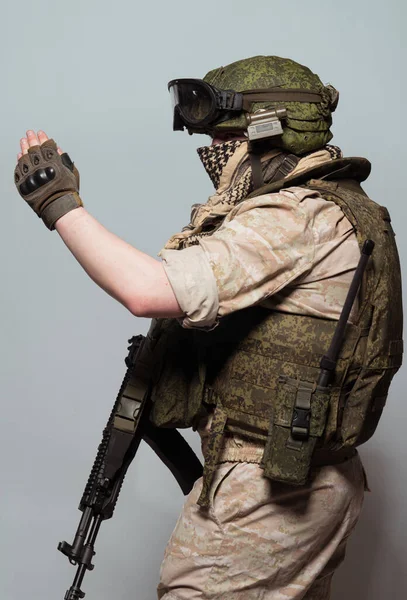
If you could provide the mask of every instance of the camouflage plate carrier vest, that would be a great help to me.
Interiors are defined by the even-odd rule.
[[[374,433],[385,403],[390,383],[402,360],[402,317],[400,269],[398,256],[388,210],[368,198],[359,184],[370,171],[370,164],[362,159],[340,159],[305,176],[262,188],[251,196],[271,192],[294,184],[317,190],[325,200],[336,202],[355,229],[359,245],[369,238],[375,242],[375,248],[369,262],[359,296],[360,308],[354,325],[348,323],[334,378],[329,387],[321,388],[316,385],[321,357],[327,352],[337,321],[273,311],[256,305],[221,319],[219,326],[210,332],[183,329],[176,319],[154,320],[149,335],[155,346],[155,370],[152,394],[153,406],[151,420],[159,427],[192,428],[208,411],[215,410],[205,458],[203,491],[199,501],[200,506],[207,506],[210,486],[217,464],[224,432],[234,432],[265,443],[262,465],[266,477],[299,486],[306,482],[312,465],[334,463],[336,455],[341,458],[353,454],[355,447],[367,441]],[[303,441],[294,440],[290,433],[295,407],[310,408],[309,438]]]

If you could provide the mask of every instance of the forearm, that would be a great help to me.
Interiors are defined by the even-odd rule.
[[[183,315],[167,278],[161,262],[138,250],[107,230],[83,208],[79,208],[67,213],[56,222],[56,229],[66,245],[90,277],[103,289],[110,295],[122,304],[136,316],[153,317],[165,316],[170,317],[177,317]]]

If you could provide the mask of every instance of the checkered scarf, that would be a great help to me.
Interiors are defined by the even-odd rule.
[[[180,249],[197,244],[202,236],[210,235],[232,209],[237,204],[243,200],[253,191],[254,187],[250,159],[248,153],[248,142],[244,140],[233,140],[226,142],[205,147],[198,148],[197,152],[216,190],[215,194],[211,196],[205,204],[196,204],[192,206],[190,223],[183,228],[181,232],[172,236],[165,246],[165,249]],[[290,155],[280,149],[273,149],[261,158],[263,178],[265,184],[273,181],[284,158]],[[305,169],[314,162],[325,162],[343,156],[339,148],[332,146],[327,147],[300,160],[290,175],[296,172],[301,166]]]

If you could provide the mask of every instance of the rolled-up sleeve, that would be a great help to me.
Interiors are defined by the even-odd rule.
[[[189,328],[197,327],[204,328],[212,328],[218,319],[219,303],[217,283],[209,262],[202,248],[197,245],[181,250],[162,250],[161,255],[165,271],[181,309],[186,316],[182,319],[182,327]]]

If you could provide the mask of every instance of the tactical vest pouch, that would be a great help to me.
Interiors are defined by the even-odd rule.
[[[274,412],[271,422],[267,441],[261,465],[264,470],[265,476],[271,479],[294,485],[304,485],[308,478],[312,462],[312,456],[319,440],[323,436],[327,419],[330,394],[330,389],[318,387],[315,383],[280,376],[279,381],[280,385],[275,404]]]
[[[204,397],[204,387],[206,375],[205,364],[200,355],[200,345],[195,343],[194,332],[184,329],[174,319],[159,320],[160,331],[155,351],[155,362],[153,375],[152,408],[150,419],[155,426],[162,427],[174,427],[184,428],[193,426],[202,414]]]
[[[347,400],[344,411],[341,429],[341,438],[344,446],[351,446],[363,444],[372,436],[375,431],[387,399],[389,387],[392,379],[401,364],[401,353],[397,358],[397,366],[392,368],[380,369],[363,369],[360,374]]]

